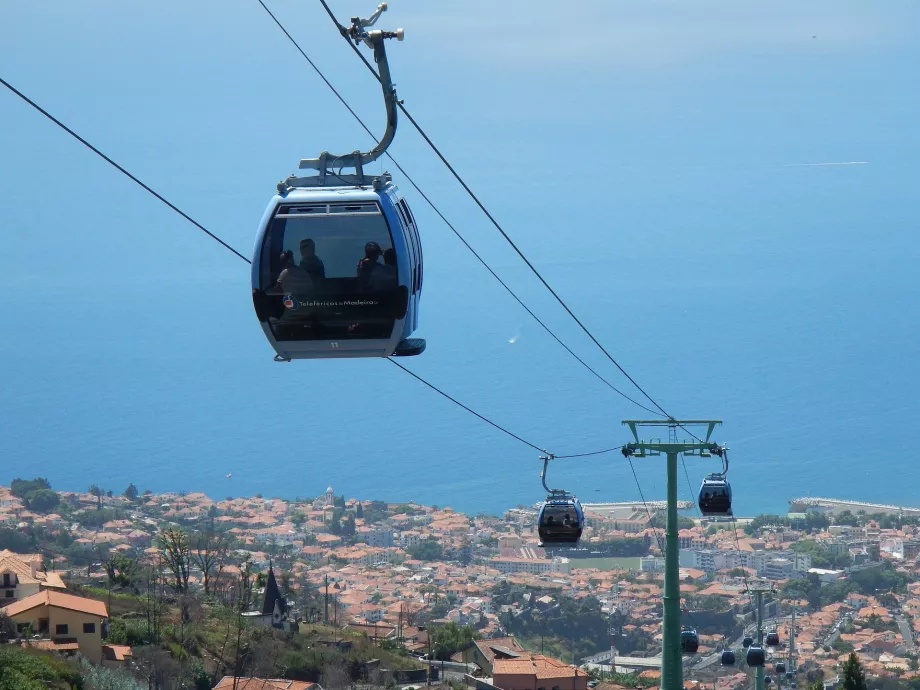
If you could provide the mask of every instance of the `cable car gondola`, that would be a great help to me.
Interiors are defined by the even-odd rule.
[[[771,684],[773,680],[771,676],[765,674],[764,679],[764,683],[765,685],[769,685]]]
[[[791,671],[786,671],[785,676],[786,680],[793,680],[795,677],[795,673]]]
[[[563,492],[547,497],[540,509],[538,517],[538,531],[540,539],[540,546],[559,544],[572,545],[577,544],[580,539],[583,530],[584,516],[582,507],[577,498]]]
[[[746,655],[746,662],[748,666],[755,667],[759,667],[764,666],[766,655],[765,648],[761,645],[753,644],[748,647]]]
[[[421,241],[414,217],[388,172],[373,176],[364,169],[384,153],[395,135],[397,107],[383,40],[403,37],[402,31],[366,31],[387,8],[384,2],[369,19],[354,19],[348,34],[357,43],[364,42],[373,49],[386,104],[387,126],[383,136],[373,150],[336,156],[324,152],[316,159],[300,160],[300,169],[315,170],[317,174],[301,177],[291,176],[279,185],[264,214],[255,242],[251,276],[254,308],[266,336],[276,353],[275,360],[405,356],[421,354],[425,348],[425,340],[410,337],[417,327],[423,274]],[[354,174],[341,172],[346,168],[354,170]]]
[[[772,631],[767,633],[765,642],[767,646],[772,646],[774,647],[780,645],[780,639],[777,631]]]
[[[697,631],[693,628],[687,627],[683,627],[680,634],[681,648],[683,654],[690,655],[697,653],[699,646],[699,639]]]
[[[720,473],[713,473],[706,476],[701,485],[699,493],[698,504],[701,513],[705,516],[732,516],[732,494],[731,487],[726,478],[728,467],[727,449],[713,449],[716,453],[722,456],[724,470]]]
[[[775,666],[775,670],[778,676],[786,673],[786,666],[784,662],[778,662]]]
[[[541,476],[542,483],[548,494],[540,509],[537,519],[540,546],[555,545],[572,545],[577,544],[581,537],[584,526],[584,514],[582,506],[576,497],[560,489],[551,489],[546,484],[546,474],[548,463],[553,457],[553,455],[540,457],[545,462]]]
[[[724,666],[733,666],[736,662],[736,656],[734,651],[730,649],[727,649],[722,652],[721,657],[721,664]]]
[[[742,646],[746,649],[747,649],[752,645],[754,641],[752,637],[750,636],[745,636],[742,642]]]

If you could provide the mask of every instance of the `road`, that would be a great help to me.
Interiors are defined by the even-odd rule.
[[[913,633],[906,619],[902,616],[894,616],[902,636],[910,651],[914,652],[917,648],[914,639]]]

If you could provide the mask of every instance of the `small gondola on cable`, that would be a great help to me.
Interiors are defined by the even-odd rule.
[[[743,648],[748,649],[753,643],[754,642],[753,637],[749,636],[745,636],[742,641],[742,644]]]
[[[722,473],[713,473],[706,476],[703,481],[699,492],[698,505],[703,516],[732,516],[732,493],[730,484],[727,480],[728,464],[727,447],[713,446],[712,453],[722,457],[723,467]]]
[[[780,661],[775,665],[775,669],[777,676],[782,675],[786,673],[786,666],[784,662]]]
[[[721,664],[724,666],[731,666],[735,665],[736,661],[736,657],[735,652],[731,649],[726,649],[722,651],[721,658]]]
[[[540,507],[537,519],[539,536],[540,540],[539,545],[543,547],[564,546],[573,546],[577,544],[581,537],[584,526],[584,513],[578,498],[564,490],[549,488],[546,483],[546,475],[549,462],[555,456],[547,455],[540,458],[544,463],[541,478],[542,484],[548,495]]]
[[[778,632],[774,630],[767,633],[765,638],[765,642],[767,646],[774,647],[780,645],[780,640]]]
[[[755,667],[760,667],[764,666],[766,659],[766,651],[762,644],[753,644],[748,647],[746,655],[746,662],[748,666]]]
[[[317,172],[303,177],[292,176],[277,185],[277,192],[265,210],[256,239],[251,274],[254,307],[265,335],[276,353],[275,360],[402,356],[419,355],[425,348],[425,340],[410,337],[417,327],[423,275],[421,239],[412,213],[389,173],[371,174],[366,168],[386,151],[396,133],[397,101],[384,46],[384,39],[403,39],[403,31],[368,31],[387,7],[383,2],[369,19],[354,18],[350,28],[340,28],[355,44],[366,43],[374,52],[387,113],[387,125],[383,136],[371,151],[334,155],[324,152],[317,158],[300,160],[299,168]],[[284,137],[300,130],[295,127],[282,127]]]
[[[680,635],[681,650],[683,654],[688,655],[696,654],[698,652],[699,644],[699,637],[696,629],[688,626],[683,626]]]

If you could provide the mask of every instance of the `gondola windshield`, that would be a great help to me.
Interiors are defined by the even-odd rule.
[[[262,274],[268,300],[273,303],[268,322],[274,336],[279,341],[292,340],[368,338],[389,338],[395,320],[404,317],[407,307],[408,291],[399,285],[398,265],[390,228],[379,204],[373,201],[279,205],[264,240]]]

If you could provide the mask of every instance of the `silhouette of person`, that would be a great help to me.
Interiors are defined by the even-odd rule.
[[[392,248],[388,248],[382,252],[383,263],[375,266],[370,278],[370,286],[373,291],[387,291],[395,288],[398,284],[398,271],[396,251]]]
[[[300,267],[306,271],[313,279],[321,279],[325,278],[325,271],[324,264],[320,258],[315,253],[315,241],[309,237],[301,241],[299,246],[301,256]]]
[[[280,259],[281,271],[277,280],[276,286],[276,290],[282,294],[301,294],[312,291],[313,287],[313,282],[309,274],[302,268],[294,263],[293,251],[287,250],[281,253]]]
[[[378,260],[382,254],[382,250],[377,242],[368,242],[365,246],[365,256],[357,262],[357,276],[361,287],[366,288],[369,284],[370,278],[377,266],[379,266]]]

